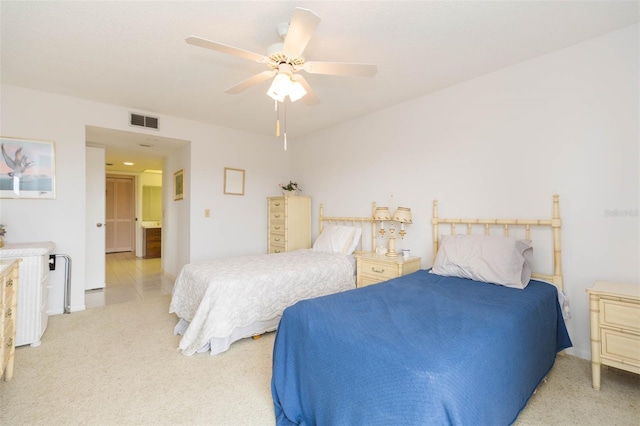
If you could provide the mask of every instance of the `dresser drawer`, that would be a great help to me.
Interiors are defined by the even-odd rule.
[[[278,245],[270,244],[269,247],[268,253],[271,254],[277,253],[281,253],[285,252],[285,246],[283,245]]]
[[[11,351],[11,346],[12,342],[8,341],[13,337],[10,336],[5,339],[0,339],[0,378],[3,374],[8,361],[8,357]]]
[[[11,301],[15,292],[15,288],[16,286],[14,281],[12,278],[6,277],[3,283],[2,284],[4,287],[4,299],[8,301]]]
[[[284,235],[286,226],[285,227],[284,221],[278,221],[274,222],[271,222],[269,228],[271,233],[274,234],[279,234]]]
[[[614,328],[622,328],[640,333],[640,305],[614,299],[600,298],[600,322],[601,326],[608,326]]]
[[[283,212],[284,212],[285,204],[284,198],[280,198],[282,199],[270,199],[269,202],[269,209],[272,211],[279,210]]]
[[[285,238],[284,234],[273,234],[270,236],[269,245],[272,246],[281,246],[284,250],[285,244]]]
[[[269,222],[272,224],[278,223],[279,224],[284,225],[285,221],[285,214],[284,210],[280,211],[275,211],[271,210],[269,213]]]
[[[7,340],[13,336],[13,331],[14,325],[13,318],[6,316],[7,312],[3,313],[3,322],[2,324],[3,336],[7,336],[7,338],[4,343],[12,343]]]

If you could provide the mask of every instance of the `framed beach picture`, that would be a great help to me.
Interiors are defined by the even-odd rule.
[[[1,136],[0,141],[1,156],[0,161],[0,198],[47,199],[55,199],[55,154],[53,142],[41,141],[7,137]]]
[[[184,197],[184,168],[174,173],[174,200],[182,200]]]

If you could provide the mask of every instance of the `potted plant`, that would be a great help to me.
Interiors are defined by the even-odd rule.
[[[6,229],[4,224],[0,224],[0,247],[3,247],[4,245],[4,243],[3,238],[6,232]]]
[[[297,195],[298,192],[301,191],[297,182],[290,181],[287,185],[279,184],[280,187],[283,195],[288,196],[293,196]]]

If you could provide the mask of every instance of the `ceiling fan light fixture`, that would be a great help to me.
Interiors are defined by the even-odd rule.
[[[307,92],[300,82],[295,81],[297,82],[292,82],[292,83],[289,88],[289,97],[292,103],[300,99],[307,94]]]
[[[291,80],[288,74],[282,73],[278,73],[275,77],[266,94],[271,97],[271,98],[280,102],[283,102],[285,97],[289,94],[289,87],[291,84]]]
[[[268,96],[277,101],[283,102],[288,95],[292,103],[304,97],[307,92],[301,83],[292,80],[292,74],[280,72],[275,77],[267,92]]]

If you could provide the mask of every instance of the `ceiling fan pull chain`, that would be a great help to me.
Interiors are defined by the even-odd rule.
[[[279,113],[278,102],[276,99],[274,107],[276,114],[276,137],[279,137],[280,135],[280,126]]]
[[[287,126],[287,111],[286,102],[287,101],[283,102],[284,109],[283,113],[284,119],[283,117],[284,123],[283,122],[284,125],[284,151],[287,151]]]

